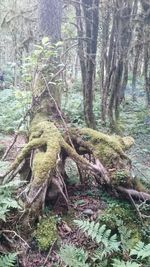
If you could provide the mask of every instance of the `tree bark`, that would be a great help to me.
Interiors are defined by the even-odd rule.
[[[78,42],[79,54],[81,69],[83,89],[84,107],[84,113],[85,121],[88,127],[95,128],[95,120],[93,110],[93,89],[95,76],[96,64],[97,41],[98,34],[99,12],[99,0],[82,0],[82,4],[80,4],[80,3],[76,5],[76,11],[78,30]],[[83,21],[83,17],[84,15],[84,19]],[[85,34],[84,36],[84,32],[85,30]]]
[[[62,0],[38,0],[39,9],[38,7],[39,13],[39,26],[42,36],[46,36],[51,38],[52,43],[55,43],[60,40],[61,36],[61,28],[62,14],[62,10],[63,4]]]
[[[143,0],[142,2],[142,6],[144,11],[144,23],[145,27],[144,32],[144,70],[145,84],[145,88],[147,99],[147,105],[149,109],[150,107],[150,40],[149,42],[150,38],[150,3],[147,3],[149,2]]]

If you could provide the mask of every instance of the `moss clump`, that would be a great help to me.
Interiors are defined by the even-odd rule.
[[[59,155],[61,148],[61,144],[62,138],[60,133],[53,123],[49,122],[46,118],[45,121],[42,115],[41,117],[37,115],[34,119],[31,126],[31,133],[30,138],[31,142],[38,139],[41,143],[42,145],[45,141],[45,145],[46,151],[44,152],[39,152],[34,156],[33,165],[33,174],[35,178],[34,181],[36,184],[39,183],[41,184],[46,178],[51,177],[52,174],[55,169],[58,155]]]
[[[48,249],[58,237],[56,223],[56,221],[54,217],[49,217],[51,218],[45,218],[40,221],[37,226],[37,230],[35,231],[34,235],[38,243],[38,248],[44,251]]]
[[[112,135],[112,136],[93,130],[89,128],[84,128],[79,130],[78,129],[78,133],[81,137],[84,142],[86,142],[90,149],[93,150],[93,155],[94,153],[95,157],[101,160],[103,164],[108,165],[114,161],[112,160],[120,157],[123,158],[128,158],[124,151],[126,150],[133,145],[134,141],[132,137],[126,137],[122,138],[122,137],[116,135]]]

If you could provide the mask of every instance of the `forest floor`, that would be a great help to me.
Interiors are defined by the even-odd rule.
[[[85,243],[85,239],[81,234],[79,235],[78,229],[74,226],[73,221],[75,219],[82,219],[87,218],[94,219],[101,215],[106,208],[113,203],[118,203],[117,200],[111,198],[104,192],[97,189],[94,183],[83,185],[78,184],[78,172],[72,162],[68,162],[68,175],[70,179],[68,190],[70,202],[69,205],[69,214],[67,215],[63,213],[66,207],[60,204],[61,202],[61,198],[54,207],[53,213],[49,207],[45,211],[45,218],[52,214],[56,216],[57,214],[58,230],[61,244],[70,243],[80,246],[85,247],[90,250],[94,249],[93,245]],[[129,152],[130,157],[133,163],[133,173],[144,180],[150,180],[150,114],[145,109],[144,94],[140,91],[136,102],[132,102],[130,92],[127,96],[125,104],[122,108],[121,115],[120,126],[124,135],[129,135],[133,136],[135,140],[135,144]],[[46,267],[64,266],[60,264],[58,265],[59,260],[57,255],[58,245],[54,242],[49,250],[45,252],[41,252],[34,238],[30,244],[31,246],[27,256],[22,259],[22,267],[39,267],[48,266]],[[6,96],[1,108],[4,112],[0,116],[1,127],[0,140],[0,147],[7,149],[14,138],[13,127],[13,121],[16,123],[15,117],[17,112],[14,108],[14,115],[11,113],[5,112],[7,98]],[[10,153],[9,153],[5,161],[0,161],[1,172],[5,172],[5,171],[10,163],[16,156],[19,150],[21,149],[25,142],[24,135],[20,134]],[[77,124],[80,123],[80,114],[76,113],[73,117]],[[0,98],[3,99],[4,91],[0,93]],[[11,98],[11,94],[7,90],[8,97]],[[5,124],[9,130],[5,132]]]

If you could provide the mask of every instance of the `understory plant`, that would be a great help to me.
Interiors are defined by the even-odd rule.
[[[94,244],[96,248],[93,252],[87,252],[82,248],[78,248],[73,245],[66,245],[62,247],[59,254],[61,259],[67,266],[72,267],[81,267],[79,266],[91,267],[146,267],[150,266],[150,244],[146,244],[140,240],[133,248],[129,248],[128,243],[126,238],[123,238],[125,231],[127,234],[127,230],[120,226],[119,234],[112,234],[112,231],[105,226],[107,225],[101,225],[97,222],[86,220],[75,220],[75,223],[84,234],[85,232],[85,238],[88,240],[90,238]],[[130,239],[130,231],[127,238]]]
[[[20,182],[16,181],[14,181],[0,186],[0,220],[5,221],[6,221],[6,216],[8,212],[12,209],[16,209],[20,208],[19,204],[18,203],[14,197],[13,198],[13,193],[15,189],[18,185],[18,182],[20,185]]]
[[[14,267],[16,262],[16,253],[9,253],[9,254],[2,256],[0,256],[0,267]]]
[[[18,203],[13,196],[14,191],[16,188],[16,187],[21,183],[17,181],[13,181],[0,186],[0,222],[6,222],[6,218],[7,214],[12,210],[10,209],[16,209],[20,208],[19,204]],[[0,256],[0,267],[14,267],[16,262],[17,254],[15,253],[8,253],[8,254]]]

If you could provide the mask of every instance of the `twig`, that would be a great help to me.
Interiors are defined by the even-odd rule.
[[[132,168],[134,168],[141,174],[142,174],[143,177],[147,179],[145,180],[148,180],[148,176],[147,178],[144,173],[138,168],[137,168],[135,164],[132,163]]]
[[[140,220],[143,225],[143,221],[142,218],[141,213],[135,202],[132,197],[130,193],[128,194],[131,201],[131,203],[132,203],[136,210]]]
[[[74,44],[67,49],[61,56],[62,59],[70,50],[78,45],[78,43],[76,43]]]
[[[7,174],[6,172],[4,176],[0,176],[0,178],[4,178],[3,183],[4,185],[6,182],[10,182],[12,179],[13,181],[13,179],[19,172],[22,168],[24,163],[24,162],[20,164],[17,169],[9,172],[8,170]]]
[[[22,241],[23,241],[24,244],[29,248],[30,248],[29,244],[19,235],[14,231],[12,230],[1,230],[0,233],[10,233],[14,234],[14,238],[16,236]]]
[[[53,178],[53,185],[54,183],[57,187],[60,193],[65,201],[67,205],[68,208],[68,201],[67,197],[63,191],[63,189],[61,185],[61,181],[60,183],[61,180],[59,176],[55,177],[57,178]]]
[[[43,265],[44,267],[46,265],[50,256],[55,244],[57,240],[58,239],[54,240],[54,241],[51,247],[50,248],[50,249],[46,258]]]

